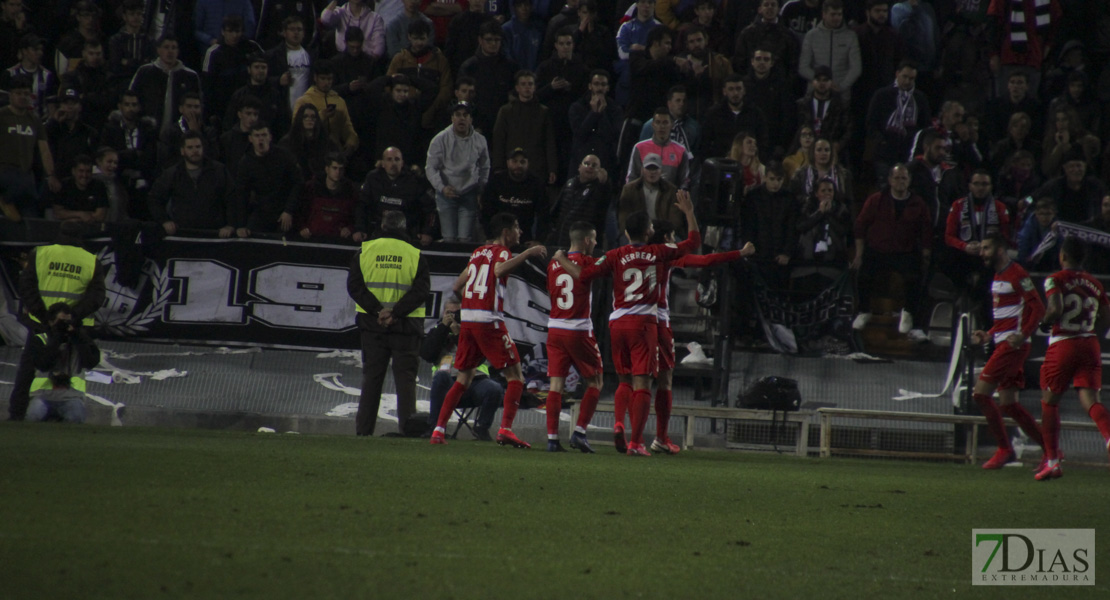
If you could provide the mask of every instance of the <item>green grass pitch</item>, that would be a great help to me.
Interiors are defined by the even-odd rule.
[[[1098,586],[1078,588],[971,587],[970,533],[973,528],[1096,528],[1102,537],[1110,521],[1110,474],[1104,469],[1069,469],[1060,481],[1036,483],[1029,468],[985,472],[973,466],[889,461],[802,458],[703,450],[643,459],[619,456],[608,446],[591,456],[516,450],[465,440],[434,448],[422,440],[0,423],[0,598],[475,598],[516,599],[654,598],[664,600],[719,598],[1106,598],[1110,587],[1110,550],[1104,538],[1095,559]]]

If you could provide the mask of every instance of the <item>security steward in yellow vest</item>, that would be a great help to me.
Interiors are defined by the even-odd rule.
[[[416,387],[425,308],[431,289],[430,272],[422,253],[407,240],[405,216],[396,210],[383,213],[380,236],[363,243],[359,254],[355,256],[349,268],[348,293],[356,303],[356,320],[361,338],[363,373],[362,388],[356,420],[356,434],[362,436],[373,435],[380,403],[381,393],[389,360],[393,360],[393,373],[396,392],[399,433],[404,433],[405,424],[415,413]]]
[[[47,332],[47,308],[60,301],[70,307],[71,314],[87,327],[93,324],[92,315],[103,305],[105,297],[104,269],[93,254],[82,248],[82,225],[74,220],[61,223],[56,244],[37,247],[28,255],[28,263],[19,276],[18,290],[24,309],[24,325],[28,327],[28,337]],[[35,376],[35,369],[29,350],[29,344],[25,344],[9,400],[9,418],[19,422],[25,417],[29,401],[29,392]]]

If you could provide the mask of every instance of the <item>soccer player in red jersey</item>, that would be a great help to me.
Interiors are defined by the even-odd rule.
[[[461,326],[454,366],[459,372],[455,383],[446,395],[431,440],[431,444],[446,444],[445,427],[456,406],[473,379],[477,367],[486,359],[493,368],[501,370],[507,381],[501,426],[496,437],[497,444],[530,449],[529,444],[516,437],[511,430],[523,390],[523,376],[518,352],[504,325],[502,314],[506,280],[509,274],[531,256],[546,258],[546,248],[541,245],[534,246],[513,257],[510,248],[520,242],[521,231],[516,217],[509,213],[499,213],[491,219],[489,229],[492,243],[481,246],[474,251],[465,271],[461,273],[454,286],[456,292],[462,299]]]
[[[577,281],[555,259],[548,266],[547,288],[551,299],[547,347],[550,388],[546,403],[548,443],[547,449],[551,452],[565,452],[559,440],[558,429],[565,381],[572,363],[588,387],[582,399],[580,414],[570,439],[570,446],[584,453],[594,453],[586,438],[586,430],[597,405],[603,381],[602,358],[593,332],[591,316],[592,294],[590,284]],[[569,231],[571,245],[566,259],[582,268],[597,260],[590,256],[597,244],[595,227],[588,222],[580,221],[572,224]]]
[[[658,349],[658,267],[700,247],[701,239],[689,194],[678,189],[676,205],[686,218],[688,226],[688,238],[680,244],[646,244],[654,233],[651,217],[644,211],[634,212],[625,221],[625,234],[632,243],[609,251],[593,265],[582,268],[568,260],[560,250],[554,257],[565,270],[581,283],[588,283],[599,276],[613,275],[613,310],[610,316],[610,333],[614,365],[620,382],[615,397],[615,409],[618,418],[614,430],[614,439],[618,450],[634,456],[651,456],[643,442],[643,431],[650,409],[651,396],[650,385],[657,371]],[[631,417],[632,431],[630,443],[625,447],[623,415],[627,409]]]
[[[1078,238],[1069,237],[1064,240],[1059,255],[1062,270],[1045,279],[1047,309],[1042,321],[1042,328],[1052,327],[1049,345],[1041,370],[1042,406],[1041,422],[1047,461],[1034,477],[1040,481],[1061,477],[1058,445],[1060,422],[1058,403],[1071,384],[1075,386],[1081,403],[1107,442],[1107,450],[1110,454],[1110,415],[1099,399],[1102,370],[1099,337],[1110,325],[1110,307],[1102,285],[1095,278],[1080,269],[1087,249]]]
[[[1030,352],[1029,338],[1044,314],[1044,305],[1025,269],[1009,257],[1007,239],[998,233],[991,233],[981,242],[980,255],[986,265],[995,271],[992,287],[994,324],[988,332],[977,330],[970,335],[972,344],[983,344],[992,338],[996,346],[973,389],[973,396],[999,446],[995,454],[983,465],[983,469],[997,469],[1014,460],[1015,455],[1003,423],[1003,412],[1014,420],[1029,437],[1044,447],[1041,434],[1033,417],[1017,402],[1018,392],[1024,385],[1024,363]],[[997,388],[999,392],[1001,412],[991,397]]]

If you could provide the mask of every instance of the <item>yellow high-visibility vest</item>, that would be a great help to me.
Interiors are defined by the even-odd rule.
[[[46,308],[61,301],[71,307],[81,298],[92,280],[97,263],[96,256],[84,249],[68,245],[54,244],[37,248],[36,253],[36,269],[38,280],[38,289]],[[91,316],[82,320],[83,325],[92,327],[93,321]],[[31,314],[31,319],[39,321]]]
[[[411,289],[417,273],[420,257],[420,250],[399,239],[385,237],[363,242],[360,255],[360,264],[366,288],[380,301],[384,308],[392,309],[401,298]],[[422,304],[405,316],[423,318],[426,312]],[[362,307],[356,304],[356,311],[365,313]]]
[[[30,394],[42,389],[53,389],[53,385],[49,377],[42,373],[37,373],[30,388]],[[82,393],[86,393],[86,381],[84,377],[83,370],[79,373],[71,376],[70,381],[71,388]],[[47,338],[47,334],[38,334],[37,336],[45,345]]]

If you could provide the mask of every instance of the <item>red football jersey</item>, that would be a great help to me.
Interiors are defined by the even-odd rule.
[[[1063,303],[1063,315],[1052,327],[1049,345],[1065,339],[1095,336],[1094,327],[1100,306],[1106,311],[1108,303],[1103,286],[1093,277],[1086,272],[1069,269],[1064,269],[1046,278],[1044,283],[1046,296],[1050,297],[1059,294]]]
[[[460,316],[463,323],[495,323],[503,320],[503,304],[507,277],[497,278],[495,266],[510,259],[512,255],[507,247],[497,244],[480,246],[473,252],[467,267],[467,279],[462,299]]]
[[[592,331],[591,311],[592,293],[590,283],[577,281],[561,267],[558,261],[552,259],[547,270],[547,288],[551,301],[548,327],[567,330]],[[580,252],[568,252],[567,259],[583,268],[593,263],[595,259]]]
[[[679,244],[627,245],[609,251],[594,264],[583,269],[579,279],[585,284],[597,277],[611,274],[613,278],[613,310],[610,316],[610,321],[633,315],[653,322],[657,322],[659,292],[657,267],[687,254],[700,246],[701,240],[698,232],[691,232],[688,239]]]
[[[735,261],[741,258],[739,249],[727,252],[704,255],[698,255],[688,254],[674,261],[669,262],[659,267],[660,276],[659,281],[658,317],[661,322],[669,322],[669,285],[671,269],[685,267],[698,268],[713,266],[721,263]]]
[[[1044,314],[1044,305],[1033,283],[1025,269],[1014,260],[1004,270],[995,274],[992,286],[994,324],[988,333],[993,335],[994,342],[999,343],[1011,334],[1019,333],[1028,338],[1036,327]]]

